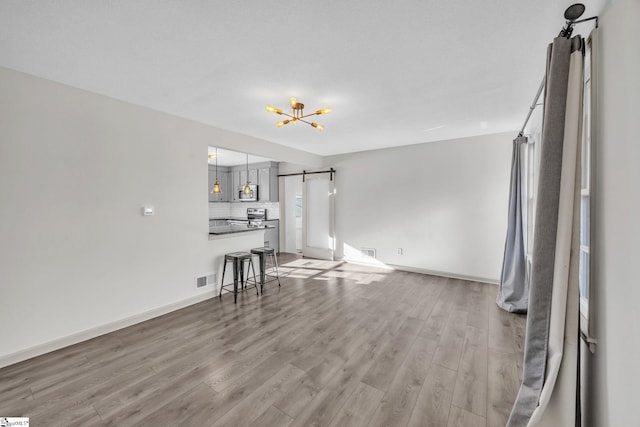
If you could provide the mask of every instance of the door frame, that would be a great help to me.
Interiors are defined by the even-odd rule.
[[[303,176],[302,195],[303,206],[302,229],[302,250],[303,256],[307,257],[334,261],[336,240],[335,231],[335,221],[334,217],[335,209],[335,184],[332,172],[328,177],[323,173],[312,176],[307,175]],[[309,180],[328,179],[329,187],[329,235],[331,242],[328,249],[307,246],[308,218],[307,187]]]

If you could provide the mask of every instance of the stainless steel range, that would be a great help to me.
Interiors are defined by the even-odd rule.
[[[267,208],[247,208],[247,213],[248,225],[256,227],[263,225],[263,221],[267,220]]]

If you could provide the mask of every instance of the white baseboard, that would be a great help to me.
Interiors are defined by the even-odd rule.
[[[60,338],[0,357],[0,368],[7,366],[78,343],[139,323],[146,321],[200,302],[216,297],[218,293],[211,293],[207,292],[193,297],[122,319]]]
[[[340,259],[348,263],[369,266],[383,268],[387,268],[395,270],[418,273],[450,278],[479,282],[497,285],[499,284],[499,280],[453,273],[432,270],[408,266],[389,264],[385,263],[381,265],[377,263],[369,263],[362,261],[356,261],[344,258]]]
[[[498,280],[480,277],[464,275],[453,273],[444,272],[412,267],[406,266],[394,265],[390,264],[390,266],[397,270],[426,274],[443,277],[472,281],[496,285],[500,284]]]

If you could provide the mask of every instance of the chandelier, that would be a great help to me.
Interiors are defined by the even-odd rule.
[[[285,113],[282,110],[271,105],[266,105],[266,111],[290,117],[277,123],[278,128],[290,123],[295,124],[299,121],[306,123],[319,130],[320,131],[324,131],[324,126],[315,122],[310,122],[303,119],[315,115],[327,114],[331,112],[331,108],[325,108],[317,110],[313,113],[305,115],[303,111],[304,107],[304,104],[297,101],[295,97],[290,97],[290,103],[292,110],[292,114]]]

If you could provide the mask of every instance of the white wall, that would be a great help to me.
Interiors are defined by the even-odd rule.
[[[300,163],[321,164],[321,158],[264,141],[232,133],[5,69],[0,68],[0,297],[2,318],[0,325],[0,366],[92,335],[146,316],[212,296],[215,289],[195,290],[195,277],[217,270],[225,252],[262,245],[263,238],[257,233],[231,239],[208,241],[207,146],[212,144],[231,149]],[[144,205],[153,205],[157,211],[154,217],[142,217],[141,210]]]
[[[325,161],[325,167],[333,166],[336,170],[336,195],[335,208],[337,243],[337,255],[351,259],[358,256],[349,249],[372,248],[377,249],[377,259],[383,263],[459,277],[476,278],[492,282],[499,281],[506,230],[507,209],[512,141],[517,132],[474,137],[329,157]],[[398,248],[403,248],[403,255],[398,255]]]
[[[596,151],[596,186],[593,193],[597,206],[594,216],[596,231],[593,241],[595,246],[595,277],[591,280],[597,296],[591,302],[596,304],[596,336],[598,343],[594,356],[584,352],[588,369],[585,387],[587,395],[585,426],[591,427],[639,426],[638,413],[640,370],[640,303],[639,278],[637,265],[640,258],[640,192],[638,188],[640,181],[640,145],[637,137],[640,108],[640,0],[613,0],[601,15],[600,26],[599,97],[599,130]]]

